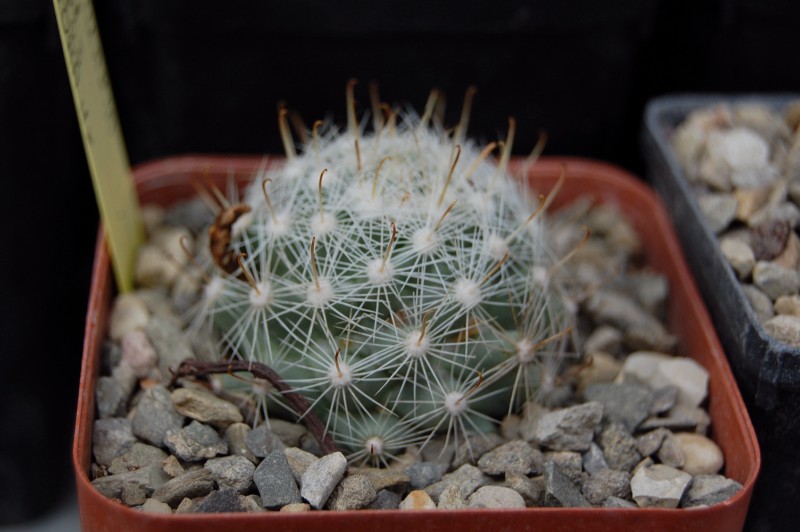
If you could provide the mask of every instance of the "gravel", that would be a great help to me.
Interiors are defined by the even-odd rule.
[[[665,278],[646,271],[626,272],[624,281],[607,283],[603,272],[617,263],[604,259],[581,273],[605,285],[590,294],[580,313],[595,319],[590,329],[577,331],[592,358],[549,393],[541,404],[526,403],[519,413],[503,419],[498,433],[469,433],[456,449],[442,449],[447,437],[438,434],[421,449],[417,445],[395,452],[402,460],[383,468],[348,463],[341,452],[319,457],[319,446],[304,426],[277,418],[254,426],[243,422],[252,411],[228,392],[220,393],[188,377],[168,387],[169,369],[206,348],[193,351],[191,338],[180,329],[184,324],[166,292],[156,288],[125,295],[115,304],[113,334],[107,365],[96,389],[98,412],[93,439],[95,487],[106,496],[154,512],[303,512],[320,510],[397,509],[515,508],[545,506],[626,508],[634,506],[691,507],[724,502],[742,486],[716,473],[725,465],[718,447],[704,435],[711,421],[702,406],[707,395],[708,373],[694,361],[670,354],[676,342],[657,317],[665,313],[668,290]],[[619,228],[606,208],[591,218],[599,234],[613,234],[627,253],[639,247],[628,230]],[[799,320],[800,296],[781,296],[774,306],[763,293],[771,313]],[[128,337],[127,353],[122,353],[118,343]],[[175,297],[188,304],[186,293]]]

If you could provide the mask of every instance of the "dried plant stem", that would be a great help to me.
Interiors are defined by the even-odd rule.
[[[318,442],[323,453],[330,454],[339,451],[330,435],[326,432],[324,424],[310,408],[309,404],[305,397],[297,393],[283,380],[279,374],[265,364],[253,361],[236,360],[217,362],[186,360],[178,367],[173,376],[173,384],[178,378],[187,376],[200,377],[215,374],[224,374],[236,372],[248,372],[257,378],[264,379],[279,391],[301,417],[305,425]]]

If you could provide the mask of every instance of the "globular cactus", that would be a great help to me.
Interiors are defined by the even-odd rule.
[[[410,444],[427,444],[435,435],[444,434],[448,445],[460,444],[468,433],[485,433],[504,416],[534,396],[542,382],[552,382],[573,317],[552,273],[558,261],[548,251],[548,236],[542,213],[546,203],[509,175],[507,166],[513,128],[505,143],[492,143],[482,149],[465,139],[466,117],[451,134],[431,119],[430,106],[421,119],[411,112],[379,116],[370,132],[357,124],[352,106],[349,127],[343,131],[317,123],[298,155],[284,120],[281,124],[288,158],[280,167],[262,172],[244,197],[246,206],[227,227],[229,272],[220,269],[208,279],[197,307],[196,323],[212,322],[221,347],[231,356],[263,363],[274,369],[297,392],[306,396],[336,442],[355,461],[386,462]],[[498,163],[490,157],[496,148],[502,148]],[[260,387],[262,401],[269,389]]]

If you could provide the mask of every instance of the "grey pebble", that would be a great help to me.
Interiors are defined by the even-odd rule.
[[[742,289],[758,319],[762,324],[774,316],[775,312],[772,301],[766,294],[757,287],[751,284],[742,284]]]
[[[497,475],[510,473],[533,474],[540,474],[543,470],[543,454],[523,440],[515,440],[504,444],[482,455],[478,461],[478,468],[483,472],[489,475]]]
[[[505,441],[499,434],[492,432],[484,434],[469,434],[456,450],[453,458],[452,467],[457,468],[465,464],[470,464],[474,465],[483,454],[501,445]]]
[[[587,403],[546,413],[539,418],[534,430],[534,440],[539,444],[552,450],[567,451],[584,451],[588,449],[593,439],[595,429],[598,427],[603,415],[603,406],[598,402],[591,401]]]
[[[792,269],[785,268],[775,263],[766,261],[758,261],[753,269],[753,280],[755,285],[774,301],[779,297],[783,295],[797,293],[800,288],[800,272]]]
[[[162,290],[145,288],[136,291],[137,295],[146,305],[153,318],[169,324],[180,332],[186,324],[176,310],[170,299]],[[180,246],[179,241],[182,235],[188,236],[184,231],[170,235],[174,243]],[[177,254],[185,256],[181,248]],[[181,334],[184,338],[189,338],[182,331]],[[147,324],[144,331],[147,333]],[[165,233],[164,236],[170,236]]]
[[[168,455],[160,448],[138,442],[135,442],[127,452],[113,460],[108,469],[111,474],[116,474],[123,473],[147,467],[161,467],[163,461]]]
[[[638,506],[634,503],[628,500],[617,497],[612,496],[603,501],[603,508],[637,508]]]
[[[645,457],[651,456],[658,452],[664,440],[671,432],[667,429],[661,427],[643,434],[637,437],[636,440],[637,449],[642,456]]]
[[[740,483],[720,475],[698,475],[694,477],[690,486],[686,492],[681,502],[681,506],[685,508],[700,506],[707,506],[719,503],[727,500],[738,492],[743,487]]]
[[[377,492],[375,499],[369,504],[368,509],[387,510],[393,510],[398,509],[402,498],[396,493],[386,489],[384,489]]]
[[[103,344],[101,350],[101,367],[100,372],[105,375],[110,374],[112,370],[118,366],[121,359],[122,351],[120,345],[108,338]]]
[[[564,475],[553,461],[548,461],[545,465],[544,479],[545,485],[544,505],[551,507],[590,507],[591,505],[586,499],[578,488],[568,477]]]
[[[204,496],[210,493],[215,487],[215,483],[213,475],[210,471],[202,468],[187,472],[183,475],[174,478],[168,481],[153,492],[153,498],[168,504],[172,507],[176,507],[184,498],[192,498]]]
[[[625,329],[623,338],[624,342],[628,349],[632,351],[643,350],[670,353],[674,351],[678,342],[677,337],[669,333],[664,327],[661,322],[654,318],[641,323],[634,324]]]
[[[454,460],[455,450],[451,444],[445,445],[446,441],[444,437],[437,437],[439,438],[434,438],[421,448],[421,457],[423,461],[443,463],[449,469]]]
[[[271,419],[270,422],[269,428],[274,435],[287,447],[298,447],[302,437],[308,434],[308,430],[301,424],[287,421],[280,419]]]
[[[652,400],[649,413],[652,415],[657,415],[665,413],[672,409],[677,402],[679,395],[679,391],[678,387],[671,385],[667,385],[667,386],[653,391]]]
[[[583,469],[588,473],[592,474],[608,468],[608,465],[606,461],[602,450],[597,444],[593,442],[588,450],[583,454],[582,459]]]
[[[632,285],[634,295],[639,303],[646,309],[648,313],[654,316],[659,316],[663,313],[669,292],[669,285],[665,276],[656,273],[645,271],[627,274],[626,276],[626,283]]]
[[[509,488],[500,486],[484,486],[475,491],[467,500],[468,507],[473,508],[525,508],[525,503],[521,495],[515,491]]]
[[[721,233],[728,227],[735,217],[738,202],[733,195],[725,193],[710,193],[697,197],[697,201],[700,209],[712,230],[715,234]]]
[[[133,369],[129,365],[121,363],[113,368],[110,373],[112,378],[118,383],[129,400],[138,383],[138,378]]]
[[[185,461],[197,461],[211,458],[228,452],[227,444],[222,440],[214,429],[197,421],[192,421],[189,425],[178,430],[169,429],[164,437],[164,443],[169,450],[179,458]]]
[[[247,447],[255,457],[261,458],[265,457],[277,450],[283,451],[286,447],[275,434],[270,431],[266,424],[262,424],[255,428],[245,435],[245,440]]]
[[[638,450],[636,441],[622,425],[613,422],[606,425],[600,434],[598,441],[603,451],[606,461],[610,468],[620,470],[629,471],[642,460]]]
[[[242,422],[243,418],[239,408],[235,405],[214,395],[213,393],[193,388],[179,388],[172,391],[171,398],[176,411],[183,416],[223,429],[229,426],[233,423]]]
[[[283,450],[275,450],[263,459],[254,472],[253,479],[260,495],[262,500],[262,507],[270,509],[278,509],[288,504],[301,502],[301,494],[295,481]]]
[[[543,503],[544,489],[545,491],[544,477],[540,475],[536,477],[530,478],[528,476],[516,473],[506,473],[504,485],[512,489],[521,495],[527,507],[539,506]]]
[[[171,377],[170,370],[175,370],[184,360],[195,358],[191,345],[188,339],[177,326],[165,319],[153,317],[146,324],[145,331],[158,355],[159,361],[159,368],[164,382],[168,382]]]
[[[130,420],[123,418],[111,418],[95,420],[92,438],[92,448],[95,460],[98,464],[106,466],[110,465],[114,458],[122,455],[129,450],[136,441]]]
[[[210,493],[199,502],[195,509],[195,513],[211,513],[244,512],[245,509],[240,500],[239,494],[235,489],[227,488],[221,488]]]
[[[609,383],[598,383],[588,386],[584,392],[584,397],[588,400],[597,402],[603,405],[603,413],[604,419],[622,424],[629,432],[633,432],[641,422],[645,420],[650,413],[653,400],[653,391],[648,386],[632,383],[623,383],[619,384]]]
[[[205,463],[204,467],[212,472],[220,489],[229,488],[236,490],[239,493],[244,494],[251,490],[254,483],[253,478],[255,470],[255,466],[243,456],[234,455],[210,459]]]
[[[424,491],[436,502],[443,491],[450,485],[455,485],[460,489],[462,497],[466,499],[470,495],[477,489],[482,486],[489,484],[490,478],[487,476],[476,467],[469,464],[465,464],[454,471],[443,476],[442,480],[424,488]]]
[[[451,484],[445,488],[439,496],[437,507],[439,509],[461,509],[467,507],[467,503],[461,493],[461,491],[458,486]]]
[[[549,461],[555,462],[560,472],[577,485],[582,483],[585,475],[582,468],[583,462],[581,453],[572,451],[556,451],[544,453],[545,464]]]
[[[179,202],[167,209],[165,217],[165,223],[174,226],[185,226],[195,234],[200,234],[209,225],[214,222],[214,216],[205,204],[197,197],[192,199]]]
[[[336,452],[323,457],[309,465],[302,477],[301,497],[316,509],[321,509],[336,486],[343,477],[347,467],[347,460],[341,452]]]
[[[135,484],[141,487],[147,496],[151,495],[155,491],[170,479],[160,468],[149,466],[134,471],[101,477],[97,478],[92,481],[93,486],[105,496],[111,499],[121,499],[123,487],[129,484]]]
[[[127,403],[129,398],[124,388],[117,379],[110,376],[102,376],[97,380],[96,391],[96,402],[98,413],[100,419],[119,417],[125,416]]]
[[[345,477],[336,487],[328,499],[326,506],[331,510],[339,511],[348,510],[356,510],[364,508],[370,504],[377,497],[377,492],[368,478],[364,475],[355,474]]]
[[[164,438],[168,431],[181,429],[185,418],[174,409],[169,391],[159,384],[145,391],[139,400],[132,421],[134,434],[141,439],[156,446],[163,446]]]
[[[147,492],[143,486],[136,482],[125,482],[122,486],[120,497],[123,503],[129,506],[139,506],[145,503],[147,499]]]
[[[300,439],[300,443],[299,448],[316,456],[321,457],[323,453],[319,444],[316,438],[310,433],[305,433]]]
[[[629,335],[631,330],[637,329],[646,333],[649,332],[652,336],[651,342],[656,339],[660,341],[669,336],[661,323],[647,312],[637,301],[625,294],[612,290],[600,290],[593,294],[586,303],[586,309],[597,324],[611,325],[623,332],[623,338]]]
[[[448,468],[446,464],[435,462],[417,462],[407,467],[403,471],[409,478],[410,484],[413,489],[422,489],[441,480],[442,477]]]
[[[596,505],[600,505],[609,497],[618,497],[624,499],[630,497],[631,491],[630,485],[631,475],[626,471],[622,471],[611,469],[604,469],[590,476],[584,483],[582,489],[582,493],[591,504]]]

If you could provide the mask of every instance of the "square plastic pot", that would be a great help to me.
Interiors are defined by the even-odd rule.
[[[106,498],[92,487],[89,476],[93,422],[95,415],[95,387],[100,365],[100,356],[113,290],[108,254],[101,238],[98,242],[87,323],[73,454],[82,527],[85,531],[145,529],[150,531],[251,530],[299,531],[303,530],[407,532],[411,530],[442,531],[530,530],[569,531],[650,529],[668,531],[742,530],[760,461],[758,445],[740,395],[709,318],[684,261],[666,213],[655,195],[634,177],[610,165],[582,160],[549,158],[530,169],[529,181],[534,188],[545,193],[555,183],[564,162],[569,166],[568,177],[555,204],[562,204],[583,195],[592,195],[598,202],[616,203],[640,235],[649,262],[670,280],[669,327],[680,339],[680,350],[694,358],[710,372],[708,409],[712,420],[712,436],[722,449],[726,462],[724,474],[744,485],[734,497],[718,505],[688,510],[676,509],[531,508],[522,510],[471,510],[307,512],[299,515],[274,512],[251,514],[160,515],[143,513]],[[138,166],[134,172],[141,201],[167,205],[194,192],[188,178],[205,174],[223,184],[230,174],[244,179],[254,174],[261,158],[207,157],[180,157]]]
[[[732,268],[722,253],[718,240],[702,214],[690,185],[673,152],[670,142],[673,131],[693,110],[724,103],[757,102],[779,110],[791,100],[799,100],[800,94],[774,94],[770,95],[676,95],[653,99],[646,107],[642,137],[643,149],[647,167],[647,177],[666,205],[687,258],[748,406],[764,456],[764,465],[754,496],[749,523],[757,530],[785,529],[795,524],[800,515],[800,508],[796,503],[800,497],[800,462],[796,450],[800,435],[800,349],[775,340],[761,326]]]

